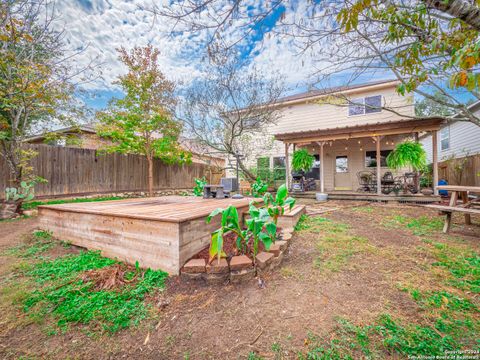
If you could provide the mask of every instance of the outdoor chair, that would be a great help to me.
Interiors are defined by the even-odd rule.
[[[357,191],[362,192],[375,192],[376,190],[376,176],[373,172],[369,171],[359,171],[357,174],[358,181],[360,186]]]
[[[230,197],[232,192],[234,192],[238,191],[239,188],[238,183],[236,178],[221,178],[221,185],[223,185],[223,190],[225,197]]]

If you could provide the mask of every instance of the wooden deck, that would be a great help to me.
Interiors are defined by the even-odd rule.
[[[78,213],[105,215],[117,216],[134,219],[153,220],[178,223],[202,217],[206,217],[215,209],[220,207],[224,208],[234,204],[237,208],[247,206],[252,199],[251,198],[237,199],[204,199],[200,197],[180,196],[166,196],[164,197],[143,198],[84,203],[74,203],[54,205],[46,205],[38,207],[41,209],[52,209]]]
[[[152,198],[119,200],[100,202],[47,205],[39,207],[39,216],[41,227],[52,232],[58,238],[89,249],[100,250],[104,256],[113,257],[132,264],[138,261],[140,266],[163,270],[173,274],[178,274],[179,270],[188,259],[209,244],[212,231],[219,227],[219,216],[207,225],[205,219],[211,211],[219,207],[223,208],[233,205],[238,209],[240,217],[247,211],[251,198],[237,199],[204,199],[196,197],[168,196]]]

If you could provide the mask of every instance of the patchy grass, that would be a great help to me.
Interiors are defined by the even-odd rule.
[[[382,225],[387,228],[406,229],[410,231],[415,235],[420,236],[425,236],[437,232],[441,230],[443,226],[443,219],[438,217],[434,217],[422,216],[417,218],[400,215],[388,216],[383,222],[382,220]]]
[[[479,306],[476,298],[480,287],[480,255],[466,245],[457,243],[440,243],[427,239],[425,248],[437,261],[429,264],[426,270],[434,276],[424,279],[428,284],[416,284],[427,289],[421,290],[412,286],[400,288],[401,291],[406,291],[417,304],[422,314],[416,320],[401,319],[387,313],[383,314],[374,322],[370,324],[355,325],[344,319],[338,320],[339,324],[334,334],[325,339],[310,334],[305,341],[309,351],[299,354],[299,359],[352,359],[363,358],[370,359],[392,357],[445,356],[445,351],[468,350],[476,350],[478,346],[478,335],[480,331]],[[389,219],[387,225],[394,227],[407,227],[417,234],[433,233],[441,227],[441,223],[431,222],[426,216],[416,219],[396,216]],[[343,238],[350,236],[347,230],[338,231],[338,226],[333,228],[337,232],[332,235],[331,225],[327,223],[323,226],[323,244],[329,240],[341,242],[337,246],[347,243],[356,244]]]
[[[357,206],[359,207],[355,207],[351,208],[352,211],[357,212],[369,214],[373,213],[375,209],[371,206]]]
[[[314,266],[322,271],[331,272],[337,272],[345,268],[351,258],[357,254],[373,251],[376,248],[370,244],[367,238],[359,236],[352,235],[349,226],[345,224],[332,221],[322,217],[309,217],[302,219],[299,231],[307,231],[311,233],[319,234],[316,241],[316,248],[319,253],[314,262]]]
[[[52,238],[52,233],[47,231],[39,230],[35,230],[32,235],[32,239],[28,242],[19,245],[6,250],[4,253],[7,255],[20,257],[25,258],[33,257],[37,257],[42,254],[51,249],[55,244]]]
[[[433,265],[434,266],[446,270],[450,275],[446,281],[448,284],[462,290],[478,294],[480,293],[480,255],[468,247],[450,245],[442,243],[435,243],[432,251],[437,260]]]
[[[60,204],[73,203],[94,202],[126,199],[123,197],[112,196],[108,197],[86,198],[63,199],[52,200],[46,201],[34,201],[26,202],[22,204],[22,210],[28,210],[35,209],[41,205],[51,205]]]
[[[10,255],[32,259],[15,270],[17,274],[4,284],[0,291],[5,306],[5,300],[25,312],[32,322],[42,323],[52,319],[56,324],[49,332],[53,334],[59,330],[66,331],[71,323],[86,325],[89,333],[102,332],[113,333],[121,329],[138,324],[140,320],[152,315],[152,306],[146,299],[147,295],[163,290],[167,276],[166,272],[133,268],[111,259],[103,257],[97,251],[83,251],[77,254],[70,254],[53,259],[37,256],[59,243],[53,240],[49,232],[38,231],[33,234],[33,242],[7,251]]]

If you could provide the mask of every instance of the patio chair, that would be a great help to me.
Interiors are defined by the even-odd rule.
[[[359,171],[357,174],[358,181],[360,186],[357,190],[357,191],[362,192],[375,192],[376,190],[376,176],[373,172],[363,170],[365,171]]]
[[[237,178],[221,178],[221,180],[220,184],[224,186],[223,191],[226,198],[230,197],[232,192],[234,192],[238,191],[239,187],[238,185]]]

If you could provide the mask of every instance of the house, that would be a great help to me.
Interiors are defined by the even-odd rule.
[[[26,142],[34,144],[45,144],[55,146],[62,146],[98,150],[111,143],[110,141],[97,135],[95,127],[87,124],[68,127],[52,131],[48,133],[41,134],[28,138]],[[225,158],[213,152],[213,150],[204,145],[200,144],[194,140],[183,137],[180,137],[179,142],[183,149],[192,153],[192,161],[196,163],[202,163],[208,165],[222,172],[225,167],[226,162]]]
[[[437,135],[437,142],[439,158],[439,177],[448,181],[449,184],[457,184],[475,186],[480,186],[480,147],[480,126],[470,122],[462,121],[452,121],[442,125]],[[420,141],[426,150],[429,163],[432,163],[432,137],[430,133],[420,137]],[[469,110],[476,114],[480,115],[480,100],[469,106]]]
[[[438,118],[419,119],[414,116],[413,95],[401,96],[395,91],[399,82],[390,80],[373,82],[365,84],[311,91],[283,98],[278,101],[279,120],[266,131],[268,139],[254,139],[259,143],[265,143],[272,140],[272,145],[268,151],[252,152],[246,160],[249,166],[256,166],[259,172],[265,169],[279,173],[290,174],[290,161],[293,151],[301,147],[307,148],[316,158],[315,166],[307,176],[317,179],[317,189],[323,192],[347,191],[354,192],[360,187],[357,173],[365,170],[374,172],[377,176],[377,195],[381,195],[381,178],[386,171],[390,171],[386,166],[386,158],[398,143],[407,139],[418,139],[418,133],[438,131],[443,120]],[[288,175],[286,181],[291,185],[291,179]]]

